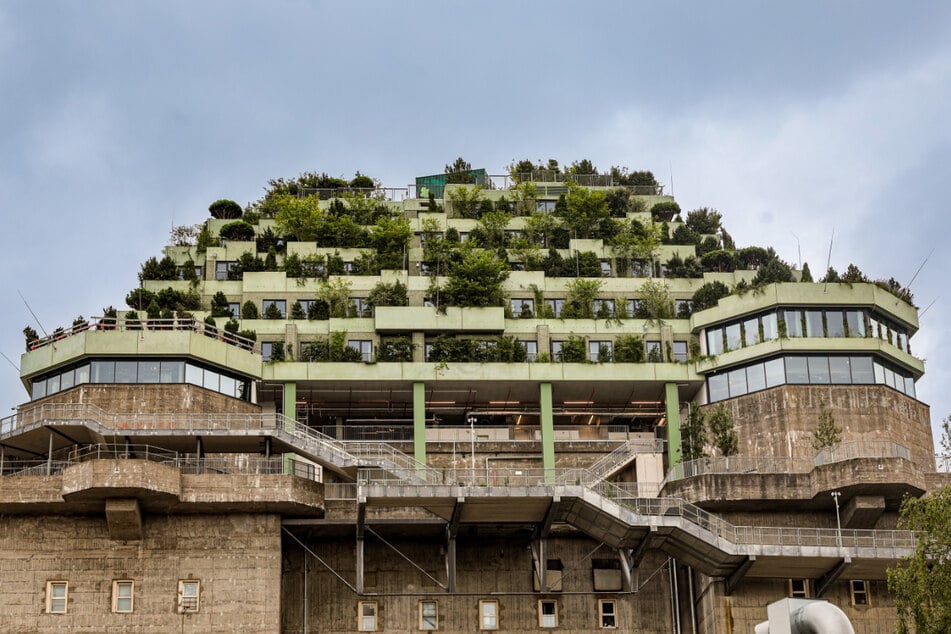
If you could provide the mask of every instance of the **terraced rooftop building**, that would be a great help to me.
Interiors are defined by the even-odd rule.
[[[936,471],[928,408],[914,393],[924,364],[911,353],[918,312],[898,285],[865,281],[857,271],[816,284],[762,247],[737,248],[711,209],[682,214],[652,179],[536,172],[505,177],[485,176],[482,186],[435,181],[408,189],[311,188],[309,180],[273,181],[266,197],[245,210],[220,200],[199,233],[179,228],[162,259],[147,260],[129,306],[28,341],[21,376],[30,397],[0,428],[0,596],[6,623],[25,631],[517,631],[748,632],[766,617],[766,604],[786,596],[824,598],[843,608],[859,632],[891,632],[896,614],[884,581],[886,568],[912,551],[913,535],[895,529],[901,496],[921,494],[947,480]]]

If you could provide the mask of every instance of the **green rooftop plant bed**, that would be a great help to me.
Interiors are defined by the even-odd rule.
[[[250,224],[241,220],[233,222],[229,223],[222,226],[219,232],[220,237],[227,240],[238,241],[251,241],[255,240],[255,228]]]
[[[414,347],[409,337],[382,338],[377,348],[376,360],[379,362],[412,362]]]
[[[663,201],[652,206],[650,210],[651,216],[655,221],[670,222],[681,212],[680,206],[676,202],[670,201]]]

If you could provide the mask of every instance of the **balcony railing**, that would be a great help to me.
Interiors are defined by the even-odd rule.
[[[350,441],[413,442],[414,430],[411,421],[403,420],[403,424],[389,422],[384,420],[371,424],[324,425],[316,428],[322,433],[337,440]],[[602,425],[598,427],[583,425],[559,425],[554,428],[554,439],[555,443],[572,442],[588,442],[619,443],[631,438],[631,432],[626,425]],[[541,442],[541,427],[536,425],[508,425],[510,426],[475,427],[475,443],[494,442]],[[470,443],[473,439],[470,426],[434,426],[427,420],[426,443],[445,443],[449,442]],[[646,441],[653,443],[653,438]]]
[[[897,458],[905,460],[911,460],[910,450],[905,446],[889,441],[851,441],[824,448],[818,452],[814,458],[802,458],[759,456],[708,457],[684,462],[669,469],[665,482],[670,482],[700,475],[757,473],[763,474],[808,473],[816,467],[859,458]]]
[[[255,341],[228,331],[197,320],[192,317],[161,319],[110,318],[94,317],[91,321],[65,328],[57,328],[52,335],[31,341],[28,345],[29,352],[53,344],[70,336],[88,331],[192,331],[249,351],[259,350]]]

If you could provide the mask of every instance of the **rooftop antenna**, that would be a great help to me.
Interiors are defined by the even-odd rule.
[[[930,258],[934,251],[934,249],[932,249],[922,262],[909,282],[905,287],[910,291],[911,286]]]
[[[919,319],[934,305],[939,298],[935,298],[926,308],[919,312]]]
[[[43,333],[45,338],[50,336],[43,326],[35,313],[32,309],[23,295],[18,289],[18,293],[28,310],[31,314]],[[55,343],[51,342],[55,351]]]
[[[0,356],[2,356],[10,365],[16,369],[18,373],[20,372],[20,368],[15,364],[1,351],[0,352]]]
[[[672,161],[669,161],[670,184],[670,195],[674,197],[674,181],[672,167]]]
[[[800,273],[802,270],[801,246],[800,240],[797,234],[790,230],[790,233],[796,238],[797,242],[797,250],[799,267]]]
[[[828,271],[831,266],[831,256],[834,238],[834,226],[832,231],[827,259],[827,267],[826,271]],[[823,293],[826,293],[827,286],[828,282],[828,278],[826,275],[826,281],[823,288]]]

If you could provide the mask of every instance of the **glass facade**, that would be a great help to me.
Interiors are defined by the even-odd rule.
[[[32,391],[31,400],[36,400],[82,384],[176,384],[187,383],[215,391],[242,400],[250,401],[250,382],[242,378],[228,375],[181,360],[145,359],[141,360],[96,360],[71,367],[32,381]]]

